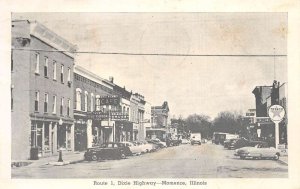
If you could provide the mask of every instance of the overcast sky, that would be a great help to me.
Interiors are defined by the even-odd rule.
[[[281,13],[150,13],[29,13],[12,14],[13,18],[29,19],[38,21],[70,42],[77,45],[79,51],[166,54],[191,54],[214,55],[273,55],[275,50],[275,54],[286,55],[287,51],[287,14]],[[121,86],[125,86],[130,91],[137,92],[145,96],[146,100],[153,105],[161,105],[164,101],[168,101],[171,115],[181,115],[185,117],[192,113],[205,114],[213,118],[221,111],[230,110],[245,112],[248,108],[255,108],[255,99],[252,91],[256,85],[271,85],[274,78],[274,57],[232,56],[228,57],[218,56],[185,57],[181,56],[146,56],[79,54],[76,58],[76,64],[88,69],[103,78],[114,77],[114,82]],[[276,79],[282,83],[287,81],[287,57],[275,57]]]

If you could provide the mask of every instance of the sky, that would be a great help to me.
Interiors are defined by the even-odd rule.
[[[153,106],[162,105],[165,100],[169,103],[171,117],[180,115],[184,117],[194,113],[208,115],[213,119],[220,111],[232,111],[245,112],[249,109],[255,108],[255,99],[252,91],[255,86],[271,85],[274,78],[282,83],[287,81],[287,56],[214,56],[219,55],[287,55],[287,13],[281,13],[12,13],[12,19],[29,19],[38,21],[73,44],[77,45],[79,51],[146,54],[174,54],[211,55],[209,56],[168,56],[93,54],[77,54],[75,64],[81,66],[106,79],[110,76],[114,76],[114,82],[130,91],[136,92],[144,95],[146,100]]]

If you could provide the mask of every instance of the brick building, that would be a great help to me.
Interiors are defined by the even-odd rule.
[[[33,151],[38,151],[38,156],[47,156],[55,154],[60,147],[70,151],[74,151],[74,129],[73,106],[73,87],[72,82],[73,76],[74,56],[73,52],[77,49],[75,46],[64,39],[38,22],[25,20],[12,20],[12,42],[11,65],[11,119],[12,144],[11,146],[12,160],[21,159],[28,159]]]

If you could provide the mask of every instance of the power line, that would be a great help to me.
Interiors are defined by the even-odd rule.
[[[65,53],[84,54],[94,54],[113,55],[120,55],[139,56],[176,56],[181,57],[179,56],[199,57],[218,57],[216,56],[225,57],[274,57],[272,56],[281,57],[285,57],[288,55],[280,54],[275,55],[273,54],[182,54],[178,53],[174,54],[170,53],[141,53],[121,52],[111,52],[91,51],[72,51],[56,50],[52,50],[34,49],[14,48],[12,48],[12,50],[27,51],[31,51],[50,52],[58,52]]]

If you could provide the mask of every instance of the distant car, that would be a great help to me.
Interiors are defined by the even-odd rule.
[[[188,139],[182,139],[181,142],[183,144],[190,144],[190,140]]]
[[[139,155],[143,152],[141,148],[139,143],[135,142],[129,142],[125,141],[127,142],[119,142],[123,144],[127,147],[129,147],[130,150],[132,154]]]
[[[236,148],[235,145],[237,145],[237,141],[241,139],[228,139],[224,141],[224,148],[233,149],[231,148]],[[242,138],[241,140],[243,140]],[[245,144],[246,146],[246,143]]]
[[[156,138],[154,139],[152,139],[148,141],[148,142],[152,143],[157,144],[159,148],[163,148],[167,147],[166,142],[162,142],[160,139]]]
[[[207,143],[208,140],[203,138],[201,139],[201,143],[204,143],[202,144]]]
[[[277,160],[279,159],[280,155],[280,151],[276,149],[273,147],[269,147],[267,143],[263,142],[260,143],[253,147],[244,147],[236,150],[234,155],[237,156],[238,156],[242,159],[250,158],[257,159],[271,158]]]
[[[123,144],[119,143],[108,143],[93,147],[92,148],[88,148],[86,152],[84,154],[84,159],[89,161],[93,160],[94,161],[102,159],[125,159],[126,157],[127,156],[132,155],[130,149]]]
[[[144,153],[152,152],[156,151],[156,149],[157,145],[155,144],[148,143],[147,141],[139,141],[140,145],[139,146],[141,149],[143,154]]]
[[[196,144],[201,145],[201,133],[191,133],[191,139],[190,137],[191,142],[191,146],[192,145]]]
[[[168,138],[167,137],[166,144],[168,147],[173,146],[177,146],[181,144],[182,142],[180,139]]]

